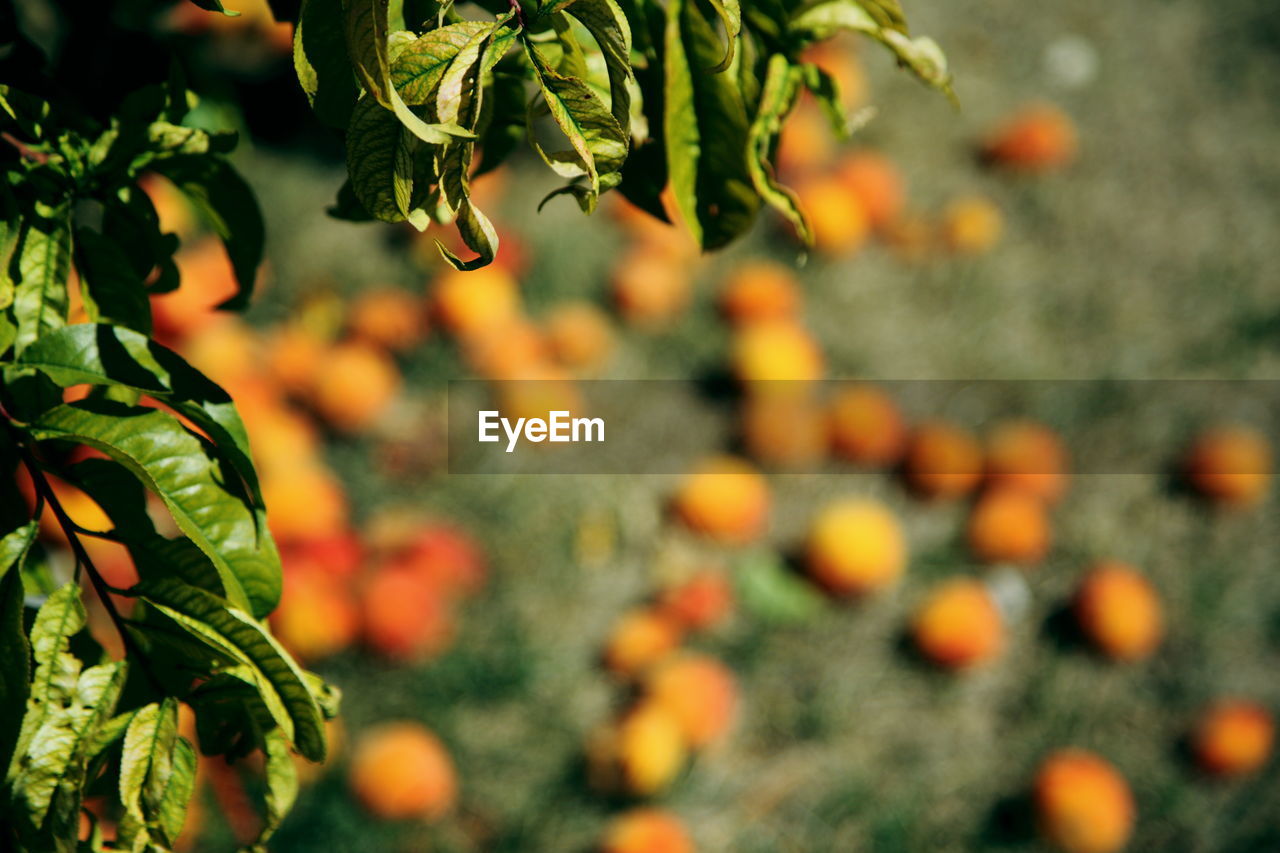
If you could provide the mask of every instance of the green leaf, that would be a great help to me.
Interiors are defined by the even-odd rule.
[[[559,174],[567,178],[586,177],[590,190],[590,207],[594,209],[594,201],[601,191],[601,176],[620,171],[628,153],[629,138],[627,133],[601,101],[598,95],[581,79],[563,76],[551,69],[537,47],[527,38],[524,43],[530,60],[534,67],[546,106],[555,122],[570,144],[572,150],[547,153],[536,140],[530,112],[530,140],[546,162]]]
[[[735,570],[739,597],[746,611],[767,622],[777,624],[802,624],[810,621],[825,610],[825,599],[814,587],[789,570],[775,552],[756,552],[745,556]]]
[[[71,270],[72,238],[69,216],[65,211],[51,218],[33,217],[24,221],[26,226],[16,253],[16,270],[13,304],[13,311],[17,326],[14,350],[19,353],[39,337],[64,325],[69,309],[67,284]]]
[[[734,60],[736,44],[742,29],[742,14],[739,0],[709,0],[710,4],[720,19],[724,28],[726,36],[725,56],[712,70],[717,73],[722,72],[730,67]]]
[[[630,87],[636,83],[631,64],[632,38],[630,26],[622,9],[615,0],[578,0],[568,8],[568,14],[578,20],[597,42],[605,61],[610,83],[610,110],[617,123],[624,130],[629,145],[631,122],[631,96]]]
[[[326,749],[322,715],[316,699],[308,688],[301,670],[262,624],[224,599],[176,579],[170,578],[144,582],[138,590],[142,599],[202,641],[240,663],[230,673],[254,686],[277,725],[303,756],[313,761],[323,761]]]
[[[264,739],[266,758],[265,770],[267,787],[265,796],[266,812],[264,823],[256,840],[255,845],[265,845],[278,828],[296,800],[299,787],[296,768],[286,740],[276,728],[266,733]]]
[[[126,820],[121,823],[121,840],[127,844],[155,843],[166,849],[172,845],[182,828],[190,795],[194,786],[195,754],[189,742],[178,735],[178,701],[169,696],[161,702],[147,704],[134,714],[126,731],[119,772],[118,789]]]
[[[434,104],[438,88],[445,72],[461,50],[478,37],[494,29],[491,22],[467,21],[430,30],[403,48],[392,65],[390,72],[391,81],[407,105],[414,106]]]
[[[371,96],[364,96],[356,105],[352,113],[346,137],[348,170],[351,190],[362,207],[376,219],[387,222],[397,222],[405,219],[397,202],[397,172],[396,163],[401,147],[402,126],[394,114]]]
[[[229,163],[220,157],[202,156],[178,156],[155,162],[153,169],[171,181],[186,194],[224,244],[238,284],[238,292],[219,307],[229,310],[243,310],[251,297],[258,269],[263,257],[265,234],[263,219],[255,197],[247,184]]]
[[[812,234],[801,210],[797,197],[776,181],[771,160],[783,123],[795,105],[800,90],[801,70],[791,64],[785,56],[777,54],[770,58],[758,112],[749,132],[750,157],[748,162],[754,187],[761,197],[780,212],[794,227],[806,244],[812,243]]]
[[[825,113],[837,138],[843,140],[848,139],[851,135],[850,119],[845,110],[839,82],[836,78],[818,65],[806,63],[800,67],[805,88],[815,97]]]
[[[91,320],[119,325],[148,335],[151,330],[151,309],[144,282],[134,271],[127,255],[118,245],[95,231],[85,228],[78,228],[75,233],[75,253],[82,298],[87,314]]]
[[[124,386],[159,399],[196,424],[228,459],[245,482],[255,501],[262,503],[259,483],[251,456],[248,434],[231,398],[226,392],[175,353],[137,332],[124,328],[99,324],[75,324],[48,334],[24,351],[17,363],[40,371],[62,388],[80,384]]]
[[[327,125],[340,129],[346,128],[359,91],[347,54],[341,0],[303,0],[294,34],[293,56],[296,74],[316,116]]]
[[[228,17],[236,17],[240,15],[240,12],[226,9],[219,0],[190,0],[193,4],[202,9],[209,11],[219,12]]]
[[[664,130],[670,182],[678,208],[697,242],[705,249],[722,248],[749,228],[761,204],[749,171],[747,154],[749,125],[745,105],[731,75],[711,73],[718,61],[719,45],[715,33],[693,0],[671,0],[667,7],[666,54],[666,77]]]
[[[39,440],[64,439],[96,447],[127,468],[164,502],[181,530],[207,555],[216,568],[227,598],[258,616],[266,616],[278,603],[281,583],[279,557],[261,511],[251,506],[222,469],[221,461],[201,439],[187,431],[173,415],[154,409],[131,408],[102,401],[86,400],[54,407],[29,426],[30,433]]]
[[[489,118],[481,124],[485,127],[480,139],[481,161],[472,174],[473,179],[494,170],[504,162],[526,137],[524,111],[527,100],[524,76],[514,73],[505,73],[500,70],[494,73],[484,105]]]
[[[38,522],[30,521],[0,539],[0,768],[8,768],[17,741],[30,687],[30,649],[24,627],[24,588],[20,571],[22,563],[38,529]]]

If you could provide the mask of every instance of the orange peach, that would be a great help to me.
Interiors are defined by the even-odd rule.
[[[682,483],[673,500],[673,511],[688,527],[718,542],[733,545],[745,544],[761,537],[767,524],[770,504],[768,488],[764,478],[747,463],[730,457],[713,457],[700,464]]]
[[[934,589],[915,615],[912,625],[914,641],[921,654],[938,665],[953,669],[964,669],[989,661],[999,654],[1003,644],[1003,625],[1000,611],[984,584],[970,578],[957,578],[943,583]]]
[[[836,156],[836,139],[829,120],[816,101],[805,94],[782,126],[773,160],[777,172],[789,182],[825,170]]]
[[[1132,661],[1150,657],[1163,638],[1163,616],[1159,599],[1150,582],[1134,568],[1118,561],[1108,560],[1096,564],[1086,576],[1077,591],[1074,603],[1075,614],[1083,632],[1099,651],[1115,660]]]
[[[545,317],[546,338],[552,355],[561,364],[577,371],[594,372],[602,368],[611,356],[615,345],[613,329],[606,314],[593,304],[586,302],[566,302],[559,305]]]
[[[232,267],[223,246],[216,238],[206,237],[182,247],[175,256],[180,276],[180,286],[171,292],[151,297],[154,328],[158,337],[167,342],[179,341],[219,317],[216,307],[236,293],[237,286]]]
[[[659,612],[688,631],[709,630],[724,621],[732,612],[734,596],[731,584],[724,572],[717,569],[707,569],[698,572],[682,582],[667,587],[661,592],[658,602]]]
[[[738,686],[733,674],[719,661],[706,655],[686,654],[671,658],[657,665],[645,679],[645,695],[675,718],[687,743],[692,747],[702,747],[721,737],[732,723],[738,704]]]
[[[1192,750],[1200,767],[1214,776],[1227,777],[1249,774],[1261,768],[1269,758],[1274,743],[1274,721],[1270,712],[1256,703],[1245,700],[1225,700],[1219,702],[1205,712],[1197,724],[1191,739]]]
[[[182,346],[182,353],[188,362],[220,385],[233,387],[244,380],[255,381],[262,360],[261,341],[256,332],[235,316],[219,314],[193,331]]]
[[[614,818],[607,827],[600,849],[600,853],[695,853],[695,846],[682,822],[675,816],[665,811],[649,808],[641,808],[632,810]]]
[[[389,564],[413,571],[428,585],[449,597],[475,594],[483,585],[486,573],[484,556],[475,540],[457,528],[443,522],[434,522],[426,525],[411,535],[389,560]]]
[[[905,537],[897,519],[887,507],[870,499],[846,498],[827,505],[811,523],[805,544],[806,566],[813,579],[835,594],[861,596],[884,589],[896,583],[907,564],[907,547]]]
[[[923,424],[913,430],[908,440],[904,461],[904,472],[908,483],[913,490],[926,498],[947,499],[959,497],[972,491],[979,483],[982,475],[983,461],[981,445],[967,432],[946,422],[936,421]]]
[[[751,457],[765,464],[787,468],[801,468],[822,459],[827,447],[827,432],[822,410],[808,394],[786,394],[767,393],[750,395],[742,405],[741,436],[744,448]],[[775,390],[777,386],[765,386]]]
[[[719,308],[734,326],[763,321],[796,319],[799,311],[801,299],[799,283],[791,269],[766,261],[749,261],[734,268],[724,280],[719,296]]]
[[[613,629],[606,643],[603,658],[606,667],[616,674],[629,677],[634,676],[666,657],[676,649],[681,641],[683,632],[680,624],[659,609],[644,608],[634,610],[623,615]]]
[[[959,198],[949,203],[943,212],[941,227],[942,239],[948,249],[955,253],[965,255],[980,255],[992,249],[999,241],[1003,231],[1003,217],[999,209],[990,199],[976,195]]]
[[[466,339],[487,330],[503,326],[519,314],[520,296],[516,279],[502,267],[489,266],[472,272],[447,271],[439,276],[434,285],[432,304],[435,316],[443,327],[459,338]]]
[[[609,791],[617,791],[637,796],[652,796],[668,788],[684,766],[688,747],[682,735],[680,723],[668,710],[651,701],[644,701],[630,710],[617,722],[595,733],[588,744],[588,759],[594,786]]]
[[[359,613],[350,588],[341,577],[312,568],[296,569],[284,571],[283,595],[270,620],[274,633],[287,648],[305,662],[314,662],[330,656],[350,646],[359,634]]]
[[[849,111],[865,103],[868,92],[868,85],[865,72],[857,54],[857,41],[847,33],[811,45],[804,50],[802,57],[805,62],[817,66],[835,79],[839,90],[842,105]]]
[[[283,540],[311,538],[344,528],[347,523],[347,501],[341,486],[332,473],[317,463],[277,468],[267,468],[261,471],[261,484],[268,522],[273,535]]]
[[[1078,149],[1077,133],[1074,124],[1068,116],[1057,107],[1043,102],[1024,107],[995,128],[987,137],[983,144],[983,154],[991,162],[1010,169],[1031,173],[1045,172],[1063,167],[1075,159]]]
[[[1034,797],[1041,832],[1050,843],[1066,853],[1113,853],[1125,846],[1131,834],[1135,817],[1135,804],[1128,783],[1112,765],[1100,757],[1080,749],[1065,749],[1051,755],[1040,766],[1035,780]]]
[[[516,315],[507,322],[494,325],[476,333],[463,341],[463,355],[469,366],[483,378],[501,381],[539,378],[547,372],[551,355],[548,339],[543,331],[523,316]]]
[[[870,233],[871,220],[860,199],[851,192],[838,177],[812,177],[795,183],[794,190],[813,234],[814,247],[822,254],[833,256],[846,256],[854,253],[864,245]]]
[[[377,818],[390,820],[413,819],[437,820],[453,809],[457,796],[457,778],[452,759],[444,746],[434,734],[419,724],[405,721],[381,724],[364,732],[354,746],[348,781],[353,794],[368,811]]]
[[[900,218],[905,202],[905,182],[896,165],[883,154],[869,149],[864,149],[847,154],[836,167],[836,174],[845,186],[860,202],[870,225],[877,230],[886,229]]]
[[[325,338],[301,323],[291,322],[275,328],[265,338],[265,364],[268,374],[287,392],[298,397],[304,396],[318,383],[329,343]]]
[[[406,351],[420,342],[425,336],[427,329],[424,307],[418,298],[403,289],[392,287],[380,287],[361,292],[350,304],[347,322],[352,336],[359,340],[396,352]]]
[[[200,227],[195,212],[187,198],[177,187],[166,179],[154,173],[146,173],[139,180],[138,185],[149,198],[155,210],[161,231],[178,235],[181,240],[185,241],[193,237]]]
[[[1190,484],[1202,495],[1224,506],[1247,507],[1260,503],[1269,491],[1272,468],[1272,452],[1266,437],[1262,433],[1243,426],[1223,425],[1204,432],[1196,440],[1187,454],[1185,469]]]
[[[821,378],[824,370],[824,358],[816,341],[806,329],[794,321],[776,320],[750,324],[736,331],[733,338],[730,358],[733,375],[742,383],[797,382],[812,382]]]
[[[662,200],[671,222],[665,222],[625,200],[619,193],[610,194],[611,203],[608,209],[610,214],[645,253],[657,254],[673,261],[690,262],[700,254],[699,248],[685,230],[672,223],[678,219],[671,214],[673,206],[669,194],[664,191]]]
[[[986,443],[986,481],[991,487],[1020,489],[1039,497],[1050,504],[1060,499],[1067,486],[1067,453],[1059,436],[1045,425],[1029,421],[1012,421],[1000,425],[991,433]]]
[[[377,570],[365,583],[361,600],[365,642],[375,651],[392,660],[414,663],[429,659],[442,652],[453,638],[452,617],[440,592],[427,584],[413,570],[393,566]]]
[[[839,456],[855,464],[882,467],[896,464],[904,453],[907,435],[904,420],[897,406],[883,390],[868,384],[855,384],[841,388],[834,396],[829,406],[828,427],[832,447]]]
[[[367,430],[384,414],[398,393],[402,381],[398,367],[384,352],[370,345],[355,341],[335,345],[324,357],[320,375],[310,394],[310,402],[325,421],[339,431],[352,433]]]
[[[1052,534],[1047,512],[1041,499],[1022,491],[1011,489],[998,489],[984,493],[975,504],[967,521],[966,534],[970,550],[977,559],[990,563],[1009,563],[1033,565],[1043,560],[1050,547]]]
[[[611,287],[614,302],[622,317],[633,326],[650,329],[666,325],[685,309],[691,294],[692,284],[688,263],[683,260],[641,250],[633,250],[622,258],[613,270]]]

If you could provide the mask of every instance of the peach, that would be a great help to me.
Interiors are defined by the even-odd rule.
[[[1077,131],[1070,118],[1056,106],[1038,102],[1022,108],[995,128],[987,137],[982,146],[984,156],[993,163],[1013,170],[1031,173],[1045,172],[1063,167],[1075,159],[1078,149]]]
[[[657,665],[646,677],[644,690],[647,697],[672,714],[679,725],[685,740],[692,748],[703,747],[724,735],[733,721],[739,700],[737,683],[732,673],[719,661],[706,655],[684,654],[669,659]]]
[[[546,338],[553,357],[565,367],[584,372],[596,372],[604,366],[612,354],[615,344],[613,330],[608,316],[596,306],[587,302],[578,301],[561,303],[545,317]]]
[[[538,378],[547,371],[551,354],[548,338],[540,329],[523,316],[517,315],[507,322],[498,324],[476,333],[463,341],[463,355],[469,366],[481,377],[498,381]]]
[[[466,339],[487,330],[502,326],[516,318],[519,312],[520,296],[516,279],[504,268],[492,266],[469,272],[448,271],[440,275],[434,286],[432,302],[434,314],[443,327],[459,338]]]
[[[820,460],[828,447],[826,424],[821,407],[806,394],[767,393],[750,395],[744,402],[742,410],[741,435],[744,448],[751,457],[768,465],[783,467],[800,468]],[[777,386],[765,385],[771,390],[778,390]]]
[[[1191,739],[1192,750],[1200,767],[1212,775],[1226,777],[1249,774],[1261,768],[1270,756],[1274,740],[1274,719],[1264,707],[1248,700],[1222,700],[1207,710],[1198,721]]]
[[[392,287],[380,287],[361,292],[349,305],[347,321],[352,337],[394,352],[403,352],[420,343],[426,335],[427,325],[424,307],[418,298],[403,289]]]
[[[444,746],[434,734],[419,724],[405,721],[380,724],[362,733],[354,748],[349,773],[349,785],[356,799],[375,817],[390,820],[413,819],[437,820],[453,809],[457,796],[457,778],[452,759]]]
[[[698,631],[710,629],[726,620],[732,612],[734,595],[731,583],[723,571],[716,569],[707,569],[698,572],[682,582],[669,586],[661,592],[658,602],[658,609],[661,614],[687,630]]]
[[[352,530],[340,529],[319,534],[305,539],[280,540],[279,547],[282,565],[285,571],[319,572],[343,579],[351,579],[361,568],[366,555],[363,544]]]
[[[678,219],[673,214],[673,200],[668,192],[664,190],[661,201],[671,222],[665,222],[625,200],[620,194],[611,194],[612,201],[608,208],[610,215],[627,233],[637,245],[647,253],[657,254],[674,261],[693,261],[700,253],[700,249],[690,236],[681,228],[673,224]]]
[[[999,609],[983,582],[968,578],[956,578],[942,583],[933,590],[916,613],[912,623],[912,631],[915,643],[922,655],[934,663],[949,669],[966,669],[991,660],[999,654],[1003,645],[1003,623]]]
[[[642,607],[624,614],[614,627],[606,643],[603,659],[607,668],[619,675],[632,677],[666,657],[677,648],[682,638],[682,628],[676,621],[660,610]]]
[[[600,849],[601,853],[695,853],[695,846],[682,822],[675,816],[665,811],[651,808],[641,808],[629,811],[614,818],[607,827]]]
[[[1065,749],[1052,754],[1040,766],[1034,783],[1034,799],[1041,832],[1049,842],[1066,853],[1112,853],[1124,847],[1131,834],[1135,817],[1135,804],[1128,783],[1112,765],[1097,755],[1078,749]]]
[[[959,198],[949,203],[944,210],[941,225],[941,233],[944,244],[954,253],[965,255],[979,255],[991,250],[999,241],[1003,231],[1003,217],[999,209],[990,199],[976,195]]]
[[[679,722],[669,711],[651,701],[643,701],[629,711],[617,722],[595,733],[588,744],[588,759],[592,780],[596,787],[609,791],[618,791],[637,796],[651,796],[667,789],[684,766],[688,747],[682,735]]]
[[[821,378],[824,370],[823,354],[813,336],[803,327],[794,321],[778,320],[753,323],[736,331],[733,338],[730,358],[733,375],[742,383],[788,382],[812,382]]]
[[[613,270],[611,288],[613,300],[621,316],[631,325],[647,329],[665,326],[685,309],[691,294],[692,284],[688,263],[682,260],[642,250],[633,250],[624,256]]]
[[[394,566],[376,570],[367,581],[362,592],[361,607],[365,642],[373,650],[390,659],[403,662],[418,663],[436,656],[447,647],[453,636],[453,622],[443,597],[412,570]]]
[[[1164,627],[1160,601],[1150,582],[1134,568],[1118,561],[1106,560],[1095,565],[1084,578],[1075,596],[1074,611],[1083,633],[1099,651],[1111,658],[1122,661],[1136,661],[1150,656],[1162,640]]]
[[[1000,425],[991,433],[986,443],[986,481],[991,487],[1020,489],[1037,496],[1050,504],[1059,500],[1067,488],[1067,453],[1059,436],[1046,426],[1030,421],[1012,421]]]
[[[907,548],[905,537],[897,519],[887,507],[871,499],[847,498],[826,505],[811,523],[805,544],[806,566],[812,578],[834,594],[862,596],[884,589],[896,583],[906,566]]]
[[[326,355],[321,366],[322,374],[311,391],[310,402],[325,421],[336,429],[348,433],[360,432],[368,429],[385,413],[399,392],[401,377],[398,367],[384,352],[370,345],[355,341],[335,345]]]
[[[897,406],[883,390],[869,384],[856,384],[843,387],[835,394],[829,405],[828,426],[831,445],[839,456],[855,464],[879,467],[892,466],[900,460],[905,450],[907,434],[904,420]]]
[[[719,307],[726,318],[734,325],[743,325],[756,322],[795,319],[799,312],[801,296],[799,283],[791,270],[775,263],[757,260],[743,263],[734,268],[724,280],[719,295]]]
[[[1247,507],[1261,503],[1269,490],[1272,467],[1272,452],[1266,437],[1261,433],[1245,426],[1224,425],[1208,430],[1200,435],[1189,450],[1185,463],[1186,475],[1191,485],[1202,495],[1224,506]]]
[[[970,550],[977,559],[990,563],[1009,563],[1033,565],[1043,560],[1050,547],[1052,535],[1049,519],[1043,503],[1039,498],[1022,491],[1011,489],[996,489],[983,494],[974,505],[967,522],[966,535]]]
[[[448,596],[470,595],[476,593],[483,586],[486,572],[484,556],[475,540],[462,531],[446,523],[436,522],[428,524],[411,536],[390,560],[391,564],[413,571],[427,584]]]
[[[276,400],[252,400],[244,394],[238,394],[235,399],[249,434],[254,460],[264,471],[286,469],[317,464],[320,440],[313,422],[301,413]]]
[[[763,533],[767,524],[770,505],[768,487],[763,477],[744,461],[730,457],[713,457],[701,463],[682,483],[673,499],[673,508],[677,517],[693,530],[723,544],[742,545],[758,539]]]
[[[301,323],[291,322],[275,328],[265,338],[265,364],[268,373],[285,391],[298,397],[305,396],[317,383],[329,344],[326,339]]]
[[[347,501],[342,487],[333,474],[318,463],[311,463],[294,466],[266,468],[260,472],[263,497],[267,510],[267,520],[273,535],[281,540],[306,539],[326,534],[347,525]]]
[[[857,41],[846,34],[812,44],[803,51],[802,58],[807,63],[814,64],[833,77],[838,85],[843,106],[850,111],[865,102],[868,94],[868,85],[865,73],[857,55]]]
[[[338,576],[311,568],[303,569],[285,570],[282,598],[270,621],[275,635],[289,650],[306,662],[318,661],[351,646],[359,632],[359,613],[348,584]]]
[[[983,461],[981,445],[967,432],[946,422],[936,421],[923,424],[912,431],[908,441],[904,461],[904,472],[909,486],[921,496],[936,499],[952,499],[969,493],[979,484],[982,475]]]
[[[175,291],[151,297],[154,329],[158,337],[167,342],[179,341],[219,317],[216,307],[236,293],[237,285],[231,264],[220,241],[212,237],[207,237],[185,245],[174,256],[179,271],[181,284]]]
[[[811,177],[795,183],[794,191],[812,231],[814,246],[821,254],[838,257],[851,255],[865,244],[871,229],[870,217],[859,198],[852,193],[838,177]]]
[[[261,341],[256,332],[233,315],[218,315],[194,331],[182,346],[182,353],[188,362],[216,382],[224,386],[233,386],[245,379],[254,380],[261,367]]]
[[[195,236],[200,226],[195,212],[186,196],[177,187],[166,179],[154,173],[146,173],[140,178],[138,185],[149,198],[158,218],[160,228],[163,232],[176,234],[184,242]]]
[[[843,184],[859,201],[872,228],[879,230],[886,229],[900,218],[905,202],[905,182],[896,165],[883,154],[869,149],[864,149],[847,154],[836,167],[836,174]]]
[[[802,97],[782,127],[773,161],[778,173],[789,181],[825,170],[834,158],[836,151],[836,140],[829,120],[815,100],[806,94]]]

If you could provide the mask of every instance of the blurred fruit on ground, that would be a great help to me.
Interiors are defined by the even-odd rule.
[[[435,317],[444,328],[459,338],[464,340],[491,329],[503,327],[518,316],[521,299],[516,279],[505,269],[492,265],[472,272],[447,271],[440,274],[432,286],[430,303]]]
[[[545,317],[543,322],[547,342],[552,356],[562,365],[573,370],[590,374],[600,371],[607,363],[614,351],[616,344],[612,325],[607,315],[594,304],[583,301],[570,301],[557,304]]]
[[[1266,708],[1252,701],[1236,699],[1220,701],[1205,711],[1197,723],[1191,737],[1191,747],[1198,765],[1209,774],[1222,777],[1232,777],[1250,774],[1260,769],[1267,761],[1272,751],[1275,733],[1273,716]]]
[[[613,302],[621,316],[628,324],[643,329],[652,330],[666,326],[685,310],[691,296],[692,284],[689,264],[681,258],[660,254],[637,248],[626,253],[614,267],[611,279],[611,290]]]
[[[984,584],[972,578],[955,578],[941,583],[932,590],[916,612],[912,622],[912,633],[917,648],[924,657],[943,668],[964,669],[990,661],[1001,652],[1003,645],[1003,620],[998,607]]]
[[[376,569],[364,582],[361,598],[362,619],[365,643],[374,651],[394,661],[416,663],[432,658],[444,650],[453,638],[453,619],[444,597],[439,590],[424,581],[413,569],[394,565]]]
[[[174,256],[180,275],[181,286],[171,292],[152,296],[151,301],[154,330],[158,339],[170,345],[178,342],[221,316],[216,307],[237,293],[237,286],[232,267],[221,242],[214,237],[204,237],[192,242],[185,243]]]
[[[987,161],[1012,170],[1030,173],[1041,173],[1061,168],[1074,160],[1078,152],[1078,139],[1074,123],[1061,109],[1049,103],[1033,103],[1021,108],[990,131],[982,145],[982,154]]]
[[[322,569],[315,563],[288,567],[283,574],[283,590],[280,603],[269,619],[273,632],[286,647],[303,661],[309,663],[321,660],[347,648],[357,640],[360,629],[360,613],[349,579]]]
[[[355,339],[395,352],[405,352],[422,341],[427,333],[427,321],[425,307],[420,299],[406,290],[396,287],[377,287],[362,290],[349,304],[347,318],[348,331]]]
[[[686,653],[669,658],[657,665],[645,678],[644,692],[649,699],[672,714],[678,723],[685,740],[691,747],[701,748],[723,736],[733,722],[739,701],[737,681],[732,672],[721,662],[707,655]]]
[[[327,424],[342,432],[352,433],[367,430],[383,416],[399,392],[401,381],[399,368],[385,352],[373,346],[356,341],[348,341],[334,346],[324,357],[319,375],[309,395],[310,403]]]
[[[885,506],[871,499],[847,498],[826,505],[811,522],[805,545],[805,561],[810,576],[826,589],[838,595],[862,596],[882,590],[896,583],[907,564],[907,544],[897,517]]]
[[[1123,661],[1136,661],[1150,656],[1160,644],[1164,633],[1163,613],[1159,597],[1149,580],[1131,566],[1114,560],[1104,560],[1094,566],[1081,582],[1075,596],[1074,611],[1082,631],[1096,649],[1112,659]]]
[[[711,629],[721,624],[731,615],[735,600],[732,585],[724,571],[717,569],[705,569],[680,582],[669,585],[661,591],[658,600],[659,612],[688,631],[702,631]]]
[[[953,499],[967,494],[977,487],[983,474],[983,457],[981,445],[970,433],[946,422],[933,421],[919,425],[910,434],[904,459],[904,472],[909,486],[919,495],[933,499]]]
[[[666,811],[652,808],[639,808],[621,814],[611,820],[604,833],[599,853],[695,853],[696,848],[684,825],[678,817]]]
[[[1003,216],[999,208],[987,197],[972,195],[955,199],[946,206],[942,215],[940,230],[944,244],[952,252],[963,255],[978,255],[990,251],[999,241],[1004,230]]]
[[[176,234],[183,243],[194,237],[199,230],[199,223],[196,213],[184,193],[177,189],[172,182],[155,173],[145,173],[139,181],[139,185],[150,200],[156,214],[162,232]]]
[[[854,464],[873,467],[887,467],[896,464],[902,457],[906,445],[907,433],[904,420],[898,408],[886,392],[872,385],[859,383],[840,387],[829,402],[828,426],[832,448],[839,457]]]
[[[646,253],[659,255],[669,260],[691,263],[701,254],[699,248],[685,230],[669,222],[665,222],[644,211],[627,201],[619,194],[610,194],[608,209],[611,216],[624,230],[636,249]],[[662,198],[665,210],[671,210],[670,192],[664,191]]]
[[[768,466],[784,468],[803,468],[822,459],[827,449],[827,427],[824,412],[817,401],[808,394],[787,394],[765,393],[748,395],[742,406],[740,428],[743,448],[750,457]]]
[[[1032,421],[1010,421],[998,425],[987,438],[985,445],[986,461],[986,481],[989,487],[1019,489],[1039,497],[1049,504],[1057,502],[1065,492],[1068,484],[1068,462],[1066,450],[1060,437],[1048,427]]]
[[[1114,853],[1125,846],[1132,832],[1135,816],[1135,804],[1128,783],[1110,763],[1095,754],[1079,749],[1064,749],[1049,756],[1040,767],[1035,780],[1034,796],[1040,829],[1046,840],[1065,853]]]
[[[673,511],[678,518],[691,529],[715,541],[729,545],[742,545],[758,539],[767,527],[770,508],[770,496],[766,480],[749,464],[733,457],[721,456],[705,460],[683,480],[673,498]]]
[[[1263,434],[1251,428],[1237,425],[1223,425],[1206,431],[1197,437],[1187,454],[1185,462],[1185,473],[1190,483],[1201,495],[1224,506],[1247,507],[1256,505],[1264,499],[1269,489],[1273,462],[1270,444]]]
[[[468,337],[462,343],[462,353],[469,367],[482,378],[501,381],[537,378],[548,371],[551,354],[548,338],[540,328],[523,316],[517,314],[507,322],[491,326]]]
[[[587,755],[593,785],[602,791],[622,793],[644,797],[656,795],[668,788],[686,764],[687,748],[679,722],[670,711],[651,701],[643,701],[624,713],[621,719],[595,732],[588,742]]]
[[[731,343],[730,364],[733,375],[740,382],[746,384],[757,383],[812,382],[821,378],[824,371],[824,359],[820,348],[811,333],[797,322],[786,320],[773,320],[750,324],[735,331]]]
[[[1019,490],[1004,488],[984,492],[976,501],[970,513],[966,527],[966,538],[971,552],[976,559],[989,563],[1011,563],[1028,566],[1041,562],[1047,554],[1051,545],[1052,533],[1048,515],[1042,499]]]
[[[268,467],[260,472],[262,492],[267,511],[268,524],[274,536],[282,540],[314,538],[347,527],[348,505],[344,490],[334,474],[317,462],[281,467]]]
[[[406,530],[398,541],[383,543],[384,556],[382,565],[410,571],[430,587],[451,598],[473,595],[483,587],[486,576],[486,561],[478,543],[467,533],[447,522],[428,521],[418,523],[410,530]]]
[[[388,820],[416,819],[437,820],[453,809],[457,796],[457,780],[453,762],[445,747],[435,735],[420,724],[405,721],[379,724],[362,732],[355,743],[349,773],[349,783],[352,793],[373,816]]]
[[[905,206],[906,193],[905,182],[897,166],[885,154],[869,149],[860,149],[843,156],[836,167],[836,174],[845,187],[858,199],[871,227],[883,231],[899,219]]]
[[[264,342],[266,367],[269,374],[282,389],[296,397],[302,398],[316,385],[330,342],[313,330],[300,322],[286,322],[267,331]]]
[[[871,221],[861,202],[838,177],[822,175],[805,178],[796,182],[792,188],[812,231],[814,248],[821,254],[836,257],[845,257],[854,253],[866,243],[871,231]]]
[[[605,666],[615,674],[626,677],[634,677],[671,654],[680,645],[683,635],[682,627],[664,611],[653,608],[638,608],[622,615],[615,625],[605,644],[603,659]]]
[[[719,308],[728,321],[736,326],[765,321],[795,319],[799,313],[802,300],[800,286],[794,273],[786,267],[769,261],[753,260],[736,265],[725,277],[719,292]]]
[[[775,167],[784,180],[791,182],[827,169],[834,160],[837,150],[837,141],[830,121],[816,101],[805,92],[800,98],[795,108],[782,126],[773,160]]]

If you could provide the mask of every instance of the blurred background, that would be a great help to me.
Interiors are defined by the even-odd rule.
[[[862,126],[850,144],[837,144],[815,104],[802,103],[780,145],[779,168],[809,211],[819,240],[807,251],[771,216],[726,253],[701,258],[680,233],[611,198],[589,219],[565,198],[533,211],[559,179],[525,155],[476,186],[503,240],[497,265],[468,275],[446,269],[428,233],[327,217],[345,173],[341,141],[314,122],[293,76],[289,31],[256,0],[228,0],[243,16],[223,19],[189,5],[118,4],[106,14],[177,44],[202,100],[197,121],[244,131],[236,160],[258,195],[268,223],[268,264],[255,305],[242,320],[210,310],[233,286],[220,246],[161,179],[148,186],[167,226],[183,235],[181,290],[155,300],[157,331],[234,394],[250,429],[285,567],[285,601],[272,622],[283,642],[345,693],[332,762],[306,769],[299,803],[271,845],[277,851],[607,851],[625,853],[888,850],[1280,850],[1280,766],[1271,754],[1274,712],[1280,707],[1280,533],[1269,476],[1277,415],[1274,384],[1212,421],[1189,419],[1175,393],[1136,412],[1122,439],[1164,460],[1157,471],[1088,476],[1069,437],[1092,422],[1087,394],[1044,421],[944,394],[903,399],[889,380],[1270,379],[1279,369],[1280,20],[1266,0],[1027,3],[915,0],[906,9],[915,31],[935,37],[950,57],[960,109],[915,83],[872,44],[836,41],[812,57],[838,76]],[[464,476],[447,474],[447,381],[461,377],[490,381],[506,409],[536,412],[577,400],[583,379],[692,379],[687,424],[720,423],[731,440],[684,475]],[[254,834],[256,767],[205,766],[186,849],[224,851]],[[59,6],[26,0],[19,5],[57,46]]]

